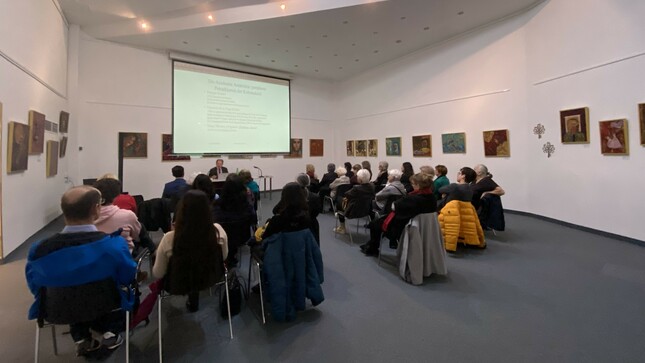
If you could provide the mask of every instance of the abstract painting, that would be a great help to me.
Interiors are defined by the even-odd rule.
[[[391,138],[386,138],[385,142],[386,146],[386,156],[401,156],[401,137],[389,137]]]
[[[628,126],[626,118],[616,120],[600,121],[599,124],[600,135],[601,153],[604,155],[629,155],[628,142]]]
[[[378,140],[376,139],[372,139],[368,140],[368,156],[371,157],[377,157],[378,155]]]
[[[122,147],[123,158],[147,158],[147,133],[120,132],[119,135],[119,143]]]
[[[29,154],[39,154],[43,153],[44,149],[45,118],[45,115],[31,109],[29,112]]]
[[[587,107],[582,108],[560,111],[561,135],[562,144],[589,143],[589,112]]]
[[[46,164],[46,177],[51,177],[56,175],[58,170],[59,146],[59,141],[47,140]]]
[[[191,160],[191,157],[188,155],[177,155],[173,153],[173,140],[171,134],[162,134],[162,161],[182,161]]]
[[[490,131],[483,131],[484,144],[484,148],[485,156],[490,157],[506,157],[510,156],[509,130],[492,130]]]
[[[324,154],[324,140],[322,139],[310,139],[310,157],[322,157]]]
[[[28,164],[28,146],[29,142],[28,138],[29,134],[29,125],[19,123],[11,121],[8,126],[9,132],[8,136],[7,171],[9,173],[17,172],[27,170]]]
[[[466,153],[466,134],[463,132],[459,133],[442,134],[442,145],[443,153]]]
[[[431,135],[421,135],[419,136],[412,136],[413,154],[414,157],[432,157],[431,139]]]

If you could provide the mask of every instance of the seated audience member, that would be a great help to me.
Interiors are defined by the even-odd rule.
[[[322,211],[322,202],[319,196],[308,189],[309,184],[310,180],[308,175],[303,173],[297,176],[296,181],[301,187],[305,189],[306,193],[306,197],[308,206],[308,211],[311,223],[311,229],[314,236],[318,245],[320,245],[319,226],[318,222],[317,217]]]
[[[434,179],[435,175],[435,171],[433,167],[425,165],[420,167],[420,172],[428,175],[432,178],[430,179]]]
[[[406,195],[407,192],[404,186],[400,181],[402,174],[401,170],[395,169],[391,169],[388,174],[387,183],[384,188],[375,195],[375,201],[374,206],[376,210],[383,211],[386,202],[391,195]]]
[[[489,173],[487,168],[484,164],[479,164],[474,167],[474,171],[476,172],[476,177],[475,182],[471,184],[471,188],[473,193],[472,203],[476,210],[480,205],[480,199],[488,193],[502,197],[506,192],[496,183],[492,179],[493,175]]]
[[[401,182],[405,187],[407,192],[411,192],[413,190],[410,181],[410,177],[415,174],[411,163],[407,162],[402,163],[402,167],[401,172],[402,170]]]
[[[311,228],[311,221],[308,209],[307,195],[305,190],[297,182],[290,182],[283,187],[280,200],[273,209],[273,216],[267,222],[267,226],[261,238],[265,239],[271,235],[283,232],[292,232]]]
[[[338,167],[335,172],[337,176],[337,177],[329,186],[331,191],[330,195],[334,200],[336,197],[336,192],[339,185],[344,184],[350,184],[350,180],[349,179],[346,175],[346,169],[343,167]]]
[[[435,168],[437,178],[433,181],[433,190],[436,198],[438,201],[441,197],[439,190],[441,187],[446,186],[450,184],[450,182],[446,175],[448,172],[447,168],[443,165],[437,165]]]
[[[366,160],[361,163],[362,169],[364,169],[368,170],[370,177],[370,181],[372,180],[373,174],[371,169],[371,165],[369,161],[367,160]]]
[[[162,194],[162,198],[166,198],[171,199],[174,197],[178,200],[181,196],[189,187],[184,177],[184,169],[181,165],[176,165],[171,169],[173,177],[176,179],[172,181],[165,184]]]
[[[246,169],[241,169],[238,174],[241,178],[246,188],[250,191],[252,198],[252,203],[256,212],[257,210],[257,201],[260,196],[260,190],[259,186],[253,179],[250,171]]]
[[[458,171],[457,178],[457,183],[452,183],[441,188],[439,192],[442,197],[438,202],[437,210],[439,211],[449,202],[453,200],[468,202],[472,201],[473,192],[472,192],[470,184],[476,179],[476,173],[472,168],[464,167]]]
[[[211,202],[208,196],[200,190],[189,190],[179,202],[177,208],[174,230],[165,234],[159,244],[153,269],[153,275],[157,278],[164,278],[169,270],[169,264],[172,256],[172,270],[169,277],[170,281],[167,286],[186,285],[206,287],[211,286],[221,279],[221,265],[228,252],[227,235],[221,226],[213,222],[210,207]],[[191,313],[199,309],[199,290],[189,292],[186,306]]]
[[[120,194],[113,199],[113,205],[115,205],[121,209],[129,210],[136,214],[137,214],[137,204],[134,198],[128,193],[121,190]],[[118,178],[115,174],[107,173],[96,180],[108,178],[114,179],[118,180]]]
[[[388,216],[384,216],[374,221],[370,222],[370,240],[365,244],[361,246],[361,250],[368,256],[378,256],[379,252],[379,247],[383,230],[385,230],[385,235],[390,241],[390,248],[397,248],[397,242],[405,226],[409,220],[419,214],[436,212],[436,207],[437,203],[431,188],[432,181],[427,174],[417,173],[410,179],[413,187],[413,191],[402,198],[394,202],[391,213],[395,213],[388,225],[384,226],[384,223]]]
[[[350,162],[346,162],[345,161],[344,166],[346,170],[347,171],[346,176],[351,179],[354,175],[353,168],[352,169],[352,165]]]
[[[195,190],[199,190],[205,193],[211,202],[216,199],[215,193],[211,179],[205,174],[200,174],[196,176],[193,180],[191,189]]]
[[[353,175],[350,179],[350,184],[354,185],[359,184],[357,177],[357,172],[362,169],[361,165],[359,164],[354,164],[352,168]]]
[[[226,258],[227,264],[230,267],[237,265],[237,260],[236,256],[239,246],[247,241],[250,236],[250,227],[257,225],[257,217],[252,204],[248,201],[246,188],[243,184],[241,177],[235,174],[230,174],[224,183],[219,199],[216,200],[213,206],[213,218],[214,222],[221,224],[227,232],[229,245],[228,248],[229,252]],[[240,235],[234,235],[232,231],[227,230],[228,226],[235,228],[235,232],[238,232],[238,226]]]
[[[329,186],[337,177],[337,175],[335,172],[336,167],[334,163],[329,163],[327,166],[327,173],[323,175],[322,179],[320,180],[319,187],[319,194],[321,198],[325,197],[330,195],[331,190]]]
[[[120,287],[132,283],[136,270],[136,264],[128,251],[126,241],[121,237],[98,231],[93,221],[99,217],[101,196],[99,190],[89,186],[78,186],[70,189],[64,193],[61,199],[61,207],[64,216],[65,226],[62,232],[32,245],[27,259],[26,270],[27,283],[36,300],[29,310],[29,319],[43,318],[47,321],[55,322],[55,316],[43,316],[44,311],[39,311],[43,306],[64,305],[70,307],[82,322],[70,324],[70,334],[75,343],[77,356],[84,356],[104,346],[108,349],[116,349],[123,341],[117,330],[110,332],[110,326],[114,326],[112,310],[122,307],[131,307],[134,301],[128,294],[119,294]],[[94,340],[90,329],[102,336],[102,341]]]
[[[309,185],[308,189],[312,192],[314,193],[318,193],[320,188],[320,181],[317,176],[315,172],[315,168],[313,164],[306,164],[306,173],[309,177],[310,182]]]
[[[216,166],[210,169],[209,172],[208,176],[212,178],[213,179],[219,179],[219,175],[224,173],[228,173],[228,169],[222,165],[224,163],[223,159],[217,159],[216,162]]]
[[[375,181],[374,182],[376,192],[378,192],[382,189],[383,189],[386,184],[388,180],[388,171],[387,169],[389,165],[386,161],[381,161],[378,165],[379,172],[378,173]]]
[[[354,186],[348,191],[345,193],[344,197],[347,198],[347,207],[344,211],[345,216],[351,217],[352,210],[357,203],[367,202],[372,200],[375,195],[374,185],[370,181],[370,175],[368,169],[362,169],[357,171],[357,176],[358,184]],[[345,219],[342,215],[339,215],[339,226],[334,229],[335,233],[346,234]]]
[[[134,247],[134,240],[138,240],[141,230],[141,225],[136,215],[129,210],[121,209],[113,204],[114,198],[120,194],[121,184],[119,180],[108,178],[97,180],[94,187],[98,189],[103,197],[99,217],[93,222],[99,231],[107,233],[112,233],[122,228],[122,235],[128,243],[129,248],[131,251]]]

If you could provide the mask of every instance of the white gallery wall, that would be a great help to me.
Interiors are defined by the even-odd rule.
[[[2,229],[3,251],[5,256],[19,246],[29,237],[60,214],[59,204],[61,195],[68,186],[63,180],[68,171],[69,160],[74,157],[72,147],[68,147],[67,156],[59,160],[58,175],[46,178],[46,151],[38,155],[30,155],[28,159],[28,171],[6,174],[8,127],[10,121],[28,124],[28,110],[34,110],[46,115],[47,120],[58,123],[61,110],[68,111],[67,90],[67,25],[52,0],[36,0],[31,1],[0,1],[0,94],[0,101],[3,105],[1,158],[2,182]],[[45,131],[45,145],[48,140],[60,140],[61,135]],[[72,112],[69,125],[76,123],[76,115]],[[75,137],[73,126],[69,131],[70,139]]]

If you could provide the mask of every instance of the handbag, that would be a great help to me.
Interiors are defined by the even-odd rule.
[[[232,272],[230,280],[228,286],[231,317],[235,316],[239,314],[241,310],[242,296],[242,287],[240,282],[235,272]],[[220,315],[224,320],[228,319],[228,312],[227,307],[226,294],[220,294]]]
[[[394,219],[395,213],[394,211],[391,211],[387,216],[383,222],[381,228],[383,232],[386,232],[392,220]]]

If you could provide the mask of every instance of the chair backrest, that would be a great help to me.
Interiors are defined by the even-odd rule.
[[[120,296],[113,278],[108,278],[103,280],[88,283],[80,285],[63,287],[42,287],[40,293],[41,296],[38,320],[40,324],[45,321],[56,324],[69,324],[96,320],[100,317],[120,307]]]
[[[400,194],[392,194],[394,195],[389,195],[386,200],[382,213],[382,215],[386,215],[390,213],[392,210],[392,206],[394,202],[404,197],[406,195]]]
[[[368,216],[372,211],[372,204],[373,196],[369,195],[366,195],[355,198],[353,198],[349,201],[347,210],[345,212],[345,217],[350,219],[355,218],[360,218]]]
[[[234,245],[239,246],[245,244],[252,236],[252,225],[249,220],[243,219],[234,221],[216,222],[221,225],[227,235],[229,247]]]
[[[353,185],[349,184],[341,184],[337,187],[336,192],[336,199],[335,204],[340,205],[345,193],[351,189],[352,189]]]
[[[212,286],[223,279],[225,269],[221,249],[218,245],[214,250],[213,260],[212,263],[205,264],[197,266],[192,258],[178,258],[174,256],[170,258],[166,275],[163,282],[163,289],[173,295],[183,295],[194,292],[200,291]]]

